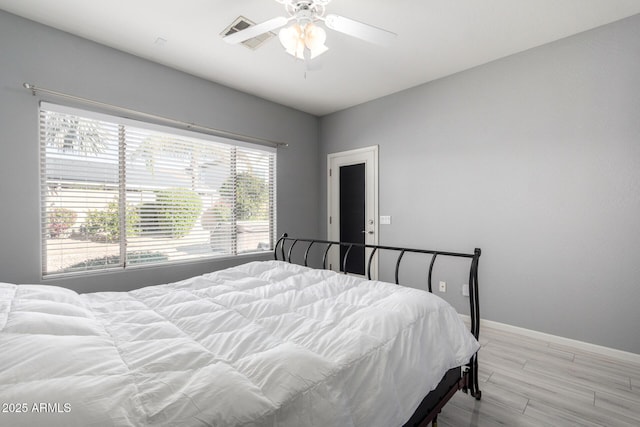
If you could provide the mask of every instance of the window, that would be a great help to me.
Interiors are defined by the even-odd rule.
[[[42,102],[40,112],[42,247],[43,276],[95,271],[226,256],[272,250],[275,236],[275,149],[64,107]]]

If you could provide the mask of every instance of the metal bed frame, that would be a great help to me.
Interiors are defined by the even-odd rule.
[[[300,243],[306,243],[304,250],[303,260],[304,266],[308,266],[310,251],[313,245],[324,246],[324,250],[322,258],[322,268],[327,270],[327,258],[329,251],[332,247],[346,247],[342,261],[342,269],[347,275],[347,258],[353,247],[371,249],[366,266],[366,278],[371,280],[371,266],[376,252],[387,251],[398,253],[395,265],[395,283],[399,285],[399,272],[402,259],[406,253],[413,253],[431,255],[428,271],[427,282],[428,291],[432,293],[432,275],[435,262],[438,257],[451,257],[471,259],[469,278],[470,331],[478,340],[480,322],[478,292],[478,266],[481,250],[477,247],[473,253],[461,253],[387,246],[290,237],[285,233],[279,238],[274,248],[274,259],[292,263],[292,255],[294,248]],[[431,423],[433,427],[437,426],[437,417],[443,407],[458,390],[468,393],[477,400],[481,399],[478,377],[478,358],[476,353],[466,365],[452,369],[446,373],[436,388],[427,395],[411,418],[403,427],[423,427]]]

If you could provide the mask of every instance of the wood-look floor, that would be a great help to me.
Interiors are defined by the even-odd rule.
[[[591,353],[574,347],[547,342],[527,336],[483,326],[481,330],[479,358],[479,376],[482,399],[478,401],[459,391],[446,406],[438,418],[438,427],[492,426],[640,426],[640,364]]]

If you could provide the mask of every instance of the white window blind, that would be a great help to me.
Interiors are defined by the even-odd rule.
[[[274,149],[219,138],[46,103],[42,103],[40,112],[42,247],[43,275],[68,274],[235,255],[272,249],[275,237],[275,180],[276,154]]]

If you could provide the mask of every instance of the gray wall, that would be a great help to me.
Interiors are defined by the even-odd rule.
[[[318,119],[313,116],[291,109],[182,73],[0,11],[0,281],[19,283],[40,283],[39,157],[38,148],[38,102],[42,99],[56,100],[49,97],[33,96],[21,86],[23,82],[144,112],[155,114],[248,135],[288,142],[289,148],[278,150],[277,205],[278,231],[301,235],[316,235],[318,228]],[[168,268],[157,268],[64,280],[49,280],[45,283],[63,285],[79,291],[125,290],[144,285],[168,282],[263,256],[223,262],[202,262]]]
[[[380,145],[380,214],[392,216],[392,225],[381,227],[380,243],[466,251],[481,246],[481,313],[483,318],[630,351],[640,353],[640,310],[636,309],[640,298],[640,80],[640,16],[635,17],[322,118],[315,117],[98,45],[0,11],[0,282],[40,283],[39,192],[37,111],[38,100],[20,86],[26,82],[129,108],[237,132],[291,143],[289,148],[278,151],[278,231],[307,236],[324,235],[326,229],[326,154],[376,144]],[[200,263],[49,282],[82,291],[124,290],[143,285],[171,281],[236,263],[237,261]],[[441,273],[450,285],[449,299],[465,277]]]
[[[380,227],[380,243],[465,251],[481,246],[480,277],[482,318],[633,352],[640,353],[640,168],[640,14],[627,19],[322,118],[320,122],[321,187],[326,195],[326,154],[376,144],[380,146],[380,215],[392,215],[392,224]],[[320,228],[326,230],[326,200],[322,199]],[[460,279],[452,278],[449,286],[459,293]]]

